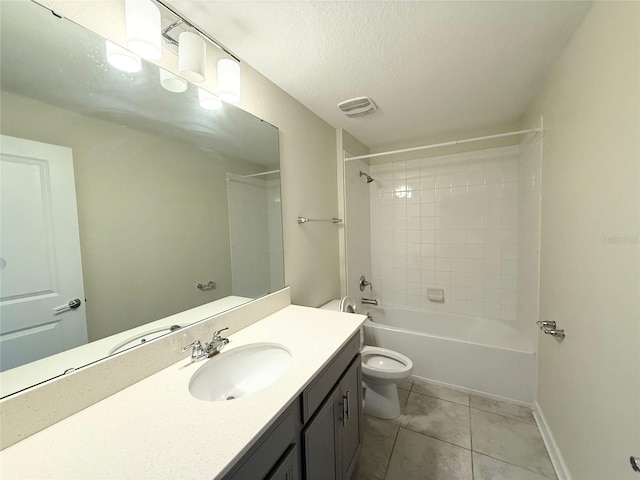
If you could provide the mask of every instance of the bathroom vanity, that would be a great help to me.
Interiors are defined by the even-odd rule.
[[[323,370],[311,382],[274,424],[224,478],[230,480],[262,479],[285,480],[304,479],[313,480],[348,479],[355,466],[362,439],[362,383],[358,333],[352,337]]]
[[[229,336],[230,343],[224,348],[222,354],[251,345],[274,344],[288,350],[292,360],[289,369],[278,379],[260,391],[227,401],[205,401],[194,398],[189,391],[189,384],[196,370],[206,362],[215,362],[217,358],[195,363],[186,358],[0,452],[0,477],[5,478],[159,478],[276,479],[347,479],[355,466],[362,437],[362,401],[359,327],[366,317],[297,306],[289,306]]]

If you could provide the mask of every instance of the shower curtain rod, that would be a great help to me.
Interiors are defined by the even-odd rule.
[[[273,171],[262,172],[254,174],[242,175],[234,176],[229,178],[228,180],[237,180],[235,179],[254,177],[267,175],[276,173],[280,173],[280,170],[271,170]]]
[[[535,128],[530,129],[504,133],[472,138],[452,141],[441,143],[403,149],[377,153],[357,156],[346,158],[344,159],[345,163],[347,161],[384,156],[394,154],[403,153],[434,148],[467,143],[477,141],[512,136],[534,132],[542,132],[543,128]]]

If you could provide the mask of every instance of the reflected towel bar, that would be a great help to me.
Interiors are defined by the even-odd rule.
[[[213,281],[209,281],[207,284],[199,283],[195,286],[199,289],[202,290],[207,290],[216,288],[217,284]]]
[[[312,219],[305,217],[297,217],[297,220],[298,224],[302,224],[310,222],[330,222],[335,224],[342,223],[343,220],[339,218],[333,217],[329,219]]]

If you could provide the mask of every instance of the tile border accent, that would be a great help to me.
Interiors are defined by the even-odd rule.
[[[536,400],[534,404],[533,414],[545,445],[549,454],[550,459],[559,480],[573,480],[573,479],[568,468],[550,427],[546,420],[541,407]]]

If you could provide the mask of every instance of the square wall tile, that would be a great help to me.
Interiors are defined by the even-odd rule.
[[[536,304],[539,252],[539,149],[513,146],[371,166],[370,173],[379,183],[367,191],[370,208],[371,267],[385,300],[431,311],[446,311],[511,320],[515,319],[520,306],[527,306],[528,316],[532,316],[530,305]],[[428,286],[441,286],[447,288],[447,303],[436,305],[425,299]],[[531,295],[517,289],[536,289]]]
[[[447,257],[442,258],[438,257],[436,257],[436,271],[443,272],[450,272],[451,270],[451,259]]]
[[[454,272],[466,272],[467,270],[467,263],[465,259],[459,258],[451,258],[451,271]]]

